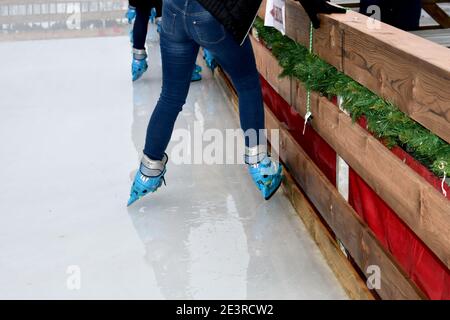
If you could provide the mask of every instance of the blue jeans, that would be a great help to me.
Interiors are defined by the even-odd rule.
[[[239,97],[240,124],[244,132],[250,129],[256,130],[257,134],[264,126],[264,113],[262,93],[251,42],[247,38],[241,47],[219,22],[195,0],[163,0],[162,27],[160,39],[163,78],[162,91],[158,102],[153,112],[148,126],[144,153],[153,160],[161,160],[170,140],[176,119],[186,101],[191,81],[191,77],[200,46],[208,49],[231,78]],[[251,147],[259,143],[258,137],[250,139],[246,136],[246,146]]]

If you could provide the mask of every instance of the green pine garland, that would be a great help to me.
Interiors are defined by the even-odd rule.
[[[277,59],[284,72],[279,76],[291,76],[301,81],[307,89],[316,91],[328,97],[339,96],[343,98],[343,108],[350,113],[354,121],[365,115],[368,125],[368,130],[377,137],[382,139],[389,148],[398,145],[427,167],[439,177],[450,176],[450,145],[427,129],[411,119],[391,103],[386,101],[315,55],[309,53],[307,48],[288,38],[273,28],[264,26],[262,20],[258,18],[254,25],[259,36],[272,51],[272,53]]]

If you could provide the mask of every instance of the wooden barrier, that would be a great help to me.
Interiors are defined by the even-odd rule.
[[[374,190],[422,240],[441,260],[448,268],[450,264],[450,202],[446,199],[426,181],[394,155],[381,143],[360,126],[353,124],[351,118],[326,99],[313,92],[311,96],[311,108],[315,118],[311,125],[327,142]],[[305,105],[306,93],[302,84],[295,79],[285,78],[280,79],[281,68],[269,50],[260,43],[252,38],[252,44],[254,49],[258,70],[277,92],[297,110],[303,117],[306,113]]]
[[[378,30],[370,18],[350,10],[347,14],[321,15],[322,27],[314,31],[313,44],[314,53],[366,87],[387,100],[392,102],[410,117],[450,143],[450,51],[444,47],[409,33],[405,32],[383,23]],[[309,46],[309,19],[300,5],[292,0],[286,0],[286,35],[304,45]],[[259,13],[261,17],[265,10],[261,9]]]
[[[407,276],[398,265],[390,254],[385,251],[373,233],[336,189],[328,180],[295,140],[272,113],[266,106],[266,129],[279,129],[280,147],[280,157],[294,178],[307,195],[311,201],[348,251],[361,270],[366,271],[369,266],[376,265],[382,270],[381,287],[376,290],[380,297],[384,299],[423,299],[424,295]]]

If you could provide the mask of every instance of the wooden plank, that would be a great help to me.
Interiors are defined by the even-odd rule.
[[[441,260],[446,266],[450,267],[450,202],[427,182],[393,154],[382,144],[365,130],[358,125],[353,124],[351,118],[325,98],[313,92],[311,96],[311,109],[314,116],[313,127],[327,142],[401,218]],[[306,92],[300,81],[292,80],[293,93],[289,95],[295,108],[303,117],[306,113]],[[262,61],[258,67],[265,61],[272,66],[275,59],[268,49],[255,40],[252,45],[256,48],[257,60]],[[272,69],[273,73],[265,72],[273,78],[277,71]]]
[[[382,97],[392,102],[413,119],[420,123],[445,140],[450,143],[450,51],[446,48],[411,34],[400,31],[384,24],[383,31],[387,33],[394,33],[401,32],[405,34],[400,37],[396,36],[387,36],[377,37],[377,31],[372,31],[372,37],[368,37],[366,33],[354,28],[346,28],[344,39],[344,72],[351,77]],[[418,50],[409,50],[413,44],[424,51],[420,56]],[[412,54],[411,51],[416,51],[416,55]]]
[[[328,62],[377,94],[396,105],[409,116],[445,140],[450,143],[450,51],[442,46],[382,23],[380,29],[374,29],[366,16],[351,11],[346,14],[321,15],[322,27],[314,32],[314,52]],[[302,7],[296,2],[292,0],[286,0],[286,34],[293,39],[309,47],[309,21]]]
[[[333,230],[354,259],[356,264],[364,271],[371,265],[378,265],[382,271],[381,278],[381,288],[376,290],[380,297],[384,299],[419,299],[424,298],[424,294],[411,282],[389,253],[384,250],[372,232],[323,174],[273,114],[266,106],[266,128],[271,129],[280,129],[280,156],[288,169],[327,223]]]

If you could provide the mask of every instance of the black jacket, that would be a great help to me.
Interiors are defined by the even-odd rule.
[[[232,34],[238,43],[243,43],[257,15],[258,10],[261,4],[262,0],[197,0],[200,4],[214,16],[218,21],[222,23],[227,30]]]

